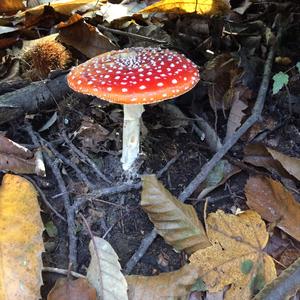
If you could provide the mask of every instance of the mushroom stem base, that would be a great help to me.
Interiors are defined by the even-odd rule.
[[[123,137],[123,144],[122,157],[121,159],[123,170],[129,170],[137,158],[139,154],[140,146],[140,120],[141,116],[144,111],[143,105],[124,105],[124,114]]]

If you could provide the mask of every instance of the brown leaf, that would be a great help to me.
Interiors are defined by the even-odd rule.
[[[264,219],[270,222],[276,223],[278,227],[289,234],[296,239],[300,241],[300,204],[296,201],[291,193],[285,189],[283,185],[279,182],[267,177],[257,176],[249,178],[245,187],[245,192],[247,199],[247,205],[258,212]]]
[[[178,250],[183,250],[190,254],[202,248],[209,246],[210,244],[207,238],[203,227],[199,220],[196,212],[193,206],[191,205],[184,204],[177,199],[156,179],[155,175],[146,175],[142,179],[143,188],[141,198],[141,205],[143,209],[148,215],[155,227],[158,233],[164,238],[166,242],[170,244]]]
[[[31,159],[24,159],[13,155],[9,155],[1,153],[0,154],[0,170],[11,171],[18,174],[36,174],[36,163],[35,158]]]
[[[275,160],[269,153],[266,148],[263,144],[248,144],[244,149],[244,156],[243,160],[246,162],[251,164],[255,166],[262,167],[275,174],[277,174],[284,177],[289,177],[289,175],[278,161]]]
[[[128,285],[128,293],[129,299],[134,300],[151,300],[172,299],[176,299],[180,300],[187,299],[187,297],[191,291],[192,287],[195,283],[198,278],[198,273],[195,267],[190,265],[186,265],[178,270],[173,272],[165,273],[161,274],[157,276],[140,276],[136,275],[126,276],[126,278]]]
[[[277,151],[273,149],[266,147],[267,151],[271,154],[273,158],[280,162],[281,164],[287,172],[296,178],[300,181],[300,159],[295,157],[291,157]]]
[[[227,127],[226,136],[224,142],[228,141],[228,140],[235,132],[241,125],[243,119],[246,114],[243,112],[248,106],[245,102],[239,99],[236,99],[233,103],[231,107],[229,117],[227,123]]]
[[[3,179],[0,189],[0,279],[0,300],[31,299],[40,299],[40,287],[42,284],[41,268],[42,270],[42,260],[41,255],[44,250],[42,237],[43,225],[40,214],[40,209],[37,197],[37,193],[32,184],[22,177],[10,174],[6,174]]]
[[[81,52],[85,55],[90,58],[95,56],[109,51],[118,49],[118,47],[95,27],[85,22],[83,18],[80,15],[76,14],[71,16],[67,23],[59,23],[58,28],[60,29],[59,38],[62,42],[75,48]]]
[[[206,64],[205,70],[202,76],[204,80],[212,82],[208,90],[209,99],[211,107],[215,110],[220,109],[227,109],[231,107],[231,105],[236,99],[241,98],[241,93],[245,99],[249,97],[247,88],[241,85],[240,81],[243,74],[243,70],[238,66],[238,60],[229,53],[225,53],[215,57]]]
[[[71,280],[66,278],[62,278],[57,280],[54,287],[52,288],[47,297],[47,300],[97,300],[96,290],[92,287],[91,287],[86,279],[82,278],[80,278],[76,280]]]
[[[253,294],[262,288],[264,284],[273,280],[276,276],[276,272],[275,265],[271,257],[261,250],[267,245],[269,236],[266,230],[265,224],[257,212],[249,210],[238,215],[226,214],[219,209],[216,213],[210,213],[206,221],[207,234],[212,244],[212,246],[197,251],[189,258],[192,264],[199,267],[199,274],[210,292],[222,291],[225,286],[230,285],[224,299],[240,299],[247,300],[252,298]]]
[[[22,0],[1,0],[0,3],[0,13],[14,13],[18,11],[18,10],[22,10],[25,8]]]

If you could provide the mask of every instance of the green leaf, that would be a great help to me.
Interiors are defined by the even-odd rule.
[[[256,294],[265,286],[265,279],[263,274],[261,273],[257,273],[252,279],[250,285],[250,287],[254,296]]]
[[[300,73],[300,62],[297,62],[296,67],[297,68],[299,73]]]
[[[57,228],[52,221],[50,221],[45,224],[45,229],[48,235],[48,236],[52,238],[57,236],[58,232]]]
[[[198,278],[195,282],[193,286],[192,287],[191,292],[195,292],[206,291],[207,289],[205,282],[200,278]]]
[[[283,86],[288,84],[289,79],[289,75],[282,72],[278,72],[280,73],[276,73],[273,77],[273,82],[274,80],[273,87],[273,92],[274,96],[276,94],[281,90]]]
[[[241,270],[243,274],[247,274],[250,273],[251,270],[253,266],[253,261],[251,260],[246,260],[242,262],[241,265]]]

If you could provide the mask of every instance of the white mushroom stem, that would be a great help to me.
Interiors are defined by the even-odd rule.
[[[137,158],[139,154],[140,146],[140,119],[144,110],[143,105],[134,105],[132,104],[128,105],[124,104],[124,113],[123,136],[123,146],[121,162],[122,162],[123,170],[129,170]]]

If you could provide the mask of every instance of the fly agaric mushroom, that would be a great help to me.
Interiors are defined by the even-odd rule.
[[[144,110],[143,105],[162,101],[182,95],[194,87],[200,79],[197,66],[183,55],[166,49],[134,47],[105,53],[91,59],[71,70],[67,77],[68,83],[71,88],[76,91],[82,93],[95,96],[113,103],[124,104],[123,146],[121,162],[124,170],[129,170],[139,154],[140,119]]]

